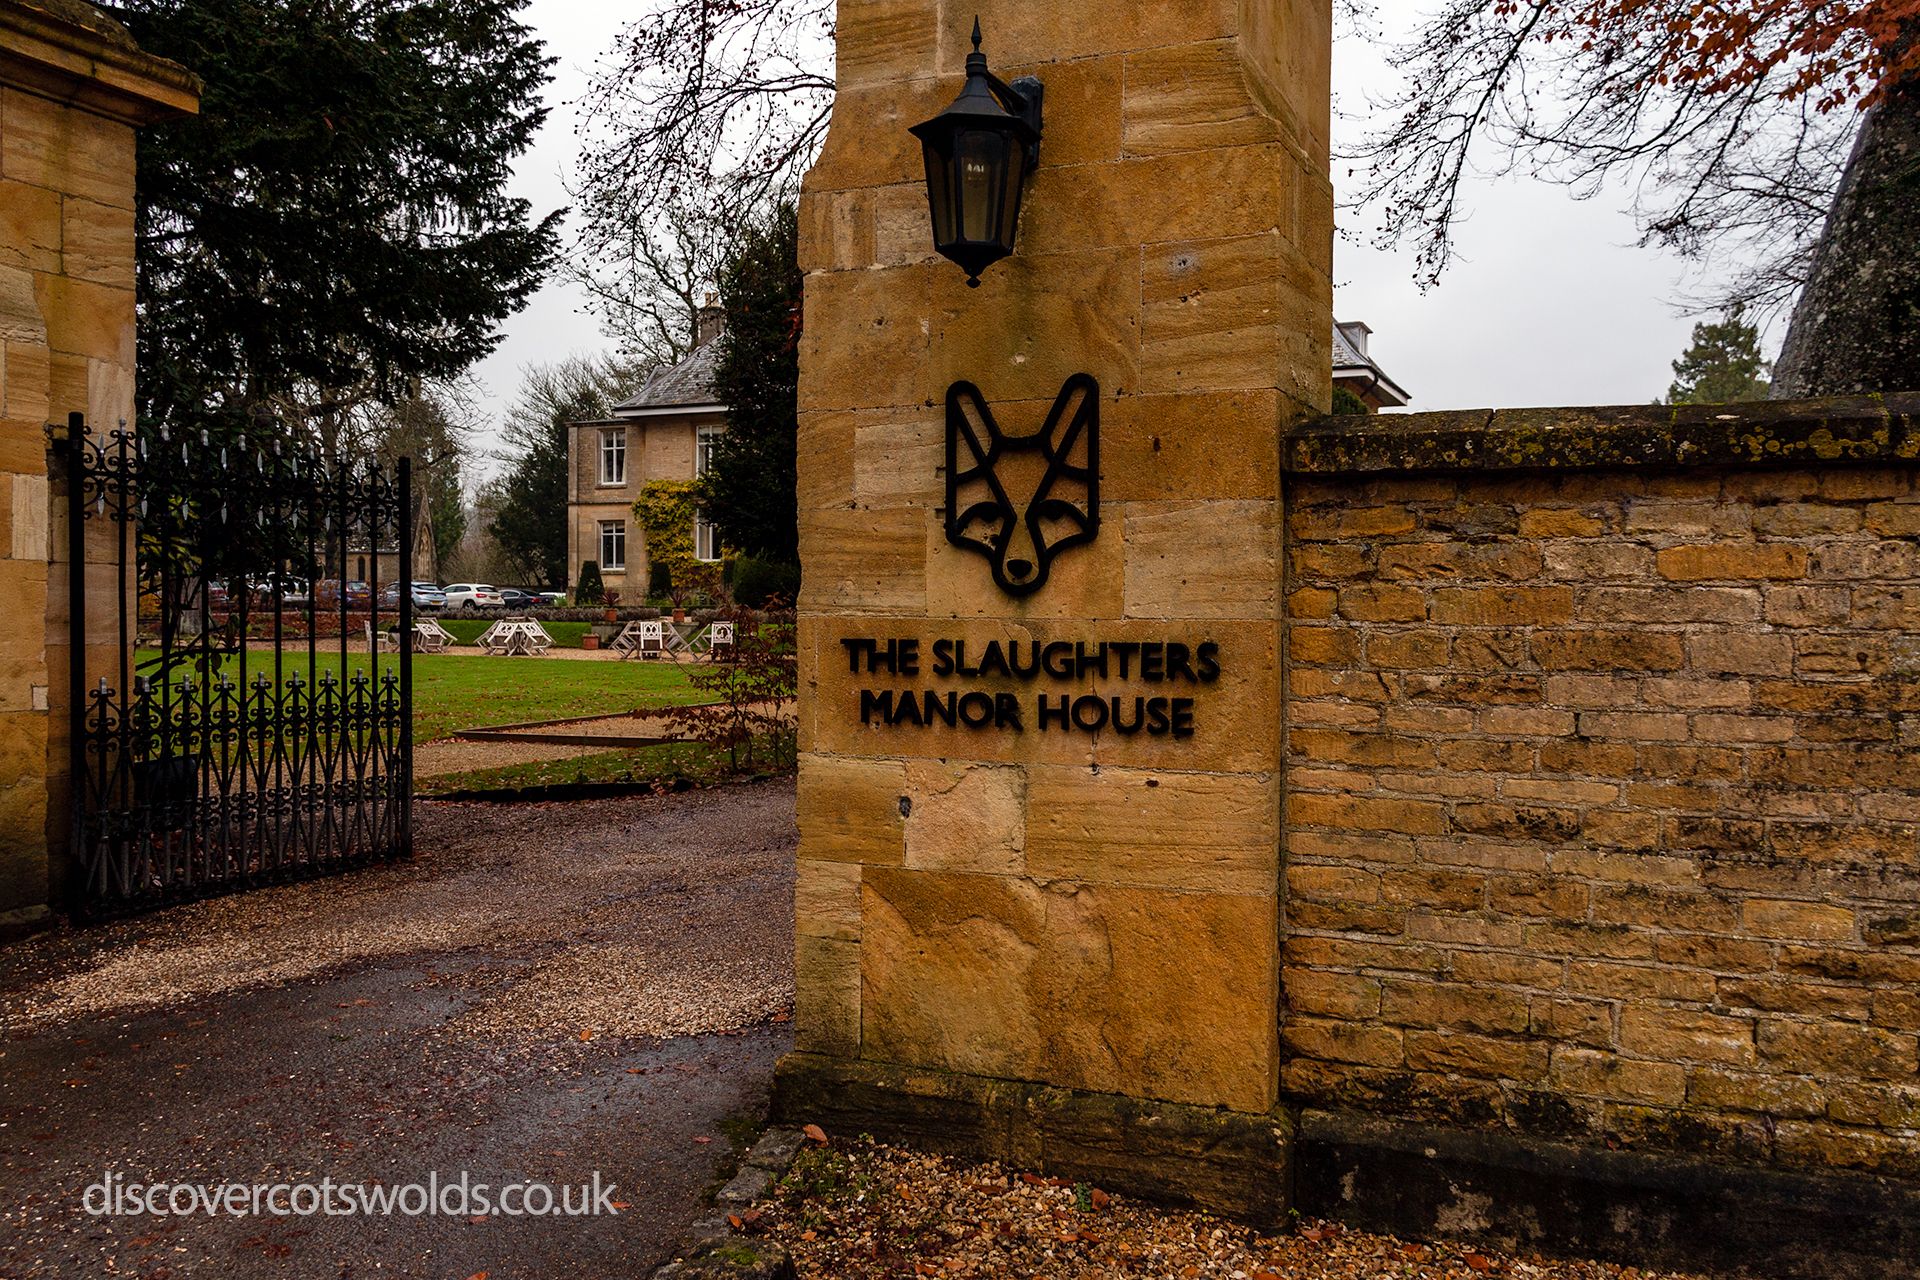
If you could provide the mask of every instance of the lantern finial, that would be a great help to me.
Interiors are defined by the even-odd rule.
[[[971,37],[974,52],[980,52],[982,41],[982,31],[978,15],[975,15]]]

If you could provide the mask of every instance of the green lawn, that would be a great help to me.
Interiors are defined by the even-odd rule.
[[[482,655],[416,655],[413,664],[415,742],[450,736],[462,730],[484,726],[626,712],[677,705],[703,700],[687,679],[687,667],[672,663],[490,657]],[[272,670],[272,655],[255,651],[247,655],[248,678]],[[340,672],[340,654],[320,653],[315,662],[316,672]],[[306,671],[306,652],[302,650],[287,654],[285,674]],[[347,660],[350,673],[369,670],[369,655],[352,653]],[[393,656],[379,655],[380,669],[393,670]],[[230,660],[226,669],[237,677],[238,661]],[[142,661],[158,655],[145,649],[137,655]]]

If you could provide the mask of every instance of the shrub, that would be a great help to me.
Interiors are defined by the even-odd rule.
[[[797,687],[796,643],[793,614],[785,611],[761,613],[735,608],[716,611],[715,618],[735,623],[735,651],[731,660],[698,665],[688,672],[691,685],[713,701],[676,708],[667,714],[668,722],[677,730],[726,753],[735,772],[756,765],[782,771],[794,767],[797,742],[795,725],[789,714]]]
[[[1333,392],[1331,413],[1337,415],[1367,414],[1371,412],[1365,403],[1356,393],[1345,387],[1335,387]]]
[[[576,604],[583,606],[599,605],[604,599],[603,579],[597,561],[589,560],[582,563],[578,582],[573,593],[573,599]]]
[[[801,574],[799,565],[742,555],[732,562],[732,596],[740,606],[750,609],[765,609],[770,599],[777,597],[788,602],[798,598]]]

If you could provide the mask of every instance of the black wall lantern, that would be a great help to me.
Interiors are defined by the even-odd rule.
[[[922,142],[936,250],[964,268],[974,288],[986,267],[1013,252],[1024,183],[1038,162],[1042,123],[1042,83],[1035,77],[1022,77],[1009,86],[993,75],[981,50],[981,30],[977,17],[972,32],[973,51],[966,59],[967,82],[961,93],[945,111],[910,130]]]

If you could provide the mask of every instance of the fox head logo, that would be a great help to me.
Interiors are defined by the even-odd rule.
[[[1002,431],[976,386],[962,380],[948,390],[945,443],[946,533],[951,544],[988,558],[996,583],[1010,595],[1025,596],[1045,585],[1053,559],[1067,548],[1093,541],[1098,531],[1098,385],[1092,376],[1077,373],[1066,381],[1038,433],[1011,437]]]

